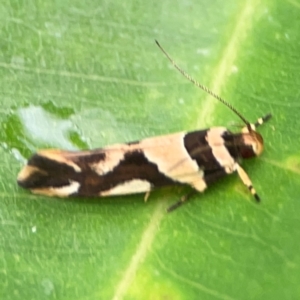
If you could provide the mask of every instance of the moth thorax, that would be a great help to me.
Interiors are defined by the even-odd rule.
[[[245,146],[246,146],[245,150],[248,148],[248,151],[243,151],[242,154],[241,152],[243,158],[247,158],[255,156],[258,156],[262,153],[263,149],[263,139],[261,135],[257,132],[253,130],[251,130],[251,132],[244,130],[243,129],[242,138]]]

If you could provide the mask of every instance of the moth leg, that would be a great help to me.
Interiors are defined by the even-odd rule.
[[[268,114],[264,116],[257,119],[257,121],[255,123],[251,124],[250,125],[252,129],[252,130],[256,130],[256,128],[262,125],[269,120],[272,116],[271,114]],[[238,125],[233,124],[232,126],[247,128],[248,127],[244,127],[244,124],[240,125],[242,124],[236,124]]]
[[[150,195],[150,191],[149,191],[145,193],[144,200],[145,204],[147,202]]]
[[[179,207],[190,198],[197,192],[195,191],[194,190],[189,193],[183,196],[176,202],[167,208],[167,210],[166,210],[168,213],[173,211]]]
[[[236,170],[240,178],[244,184],[249,190],[256,200],[258,202],[260,202],[260,198],[253,187],[252,183],[249,177],[242,167],[238,164],[236,164]]]
[[[190,185],[192,186],[194,190],[193,190],[189,193],[188,194],[181,197],[177,202],[170,206],[167,210],[167,212],[170,212],[174,210],[179,207],[185,202],[198,192],[204,192],[204,191],[207,187],[208,186],[218,180],[218,179],[223,177],[227,175],[226,171],[222,168],[214,168],[216,169],[205,170],[204,172],[204,176],[196,177],[197,180],[193,180]]]
[[[271,114],[269,114],[265,115],[265,116],[258,119],[254,124],[255,128],[261,125],[269,120],[272,116]]]

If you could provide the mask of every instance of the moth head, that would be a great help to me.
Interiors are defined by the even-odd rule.
[[[264,147],[264,142],[262,137],[261,134],[256,131],[256,127],[255,124],[249,124],[243,128],[242,131],[242,136],[244,143],[247,147],[249,150],[242,153],[242,157],[247,158],[255,156],[259,156],[262,152]]]

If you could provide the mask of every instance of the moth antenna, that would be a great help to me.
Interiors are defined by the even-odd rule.
[[[195,86],[200,88],[213,97],[218,100],[226,106],[238,116],[246,125],[249,131],[249,132],[253,131],[250,124],[234,107],[229,103],[213,92],[205,86],[201,84],[193,78],[177,65],[176,63],[164,49],[159,43],[157,40],[155,40],[156,44],[169,60],[178,71],[186,78],[195,85]]]

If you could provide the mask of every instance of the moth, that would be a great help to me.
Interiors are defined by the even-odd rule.
[[[148,138],[138,141],[121,144],[117,144],[98,149],[82,151],[68,151],[56,149],[39,150],[28,160],[27,164],[19,173],[17,181],[20,186],[36,194],[61,197],[77,196],[90,197],[98,197],[139,193],[147,193],[156,188],[174,185],[189,185],[193,192],[180,198],[180,200],[167,209],[171,211],[183,204],[194,192],[203,192],[206,188],[219,179],[232,173],[237,172],[241,180],[258,202],[260,199],[253,186],[249,177],[239,163],[240,159],[247,159],[260,155],[263,150],[263,138],[255,129],[271,118],[270,114],[258,119],[256,123],[251,124],[230,104],[196,81],[177,65],[156,40],[157,45],[178,71],[191,82],[225,105],[242,120],[245,125],[239,133],[232,132],[224,127],[216,127],[188,132],[183,132]]]

